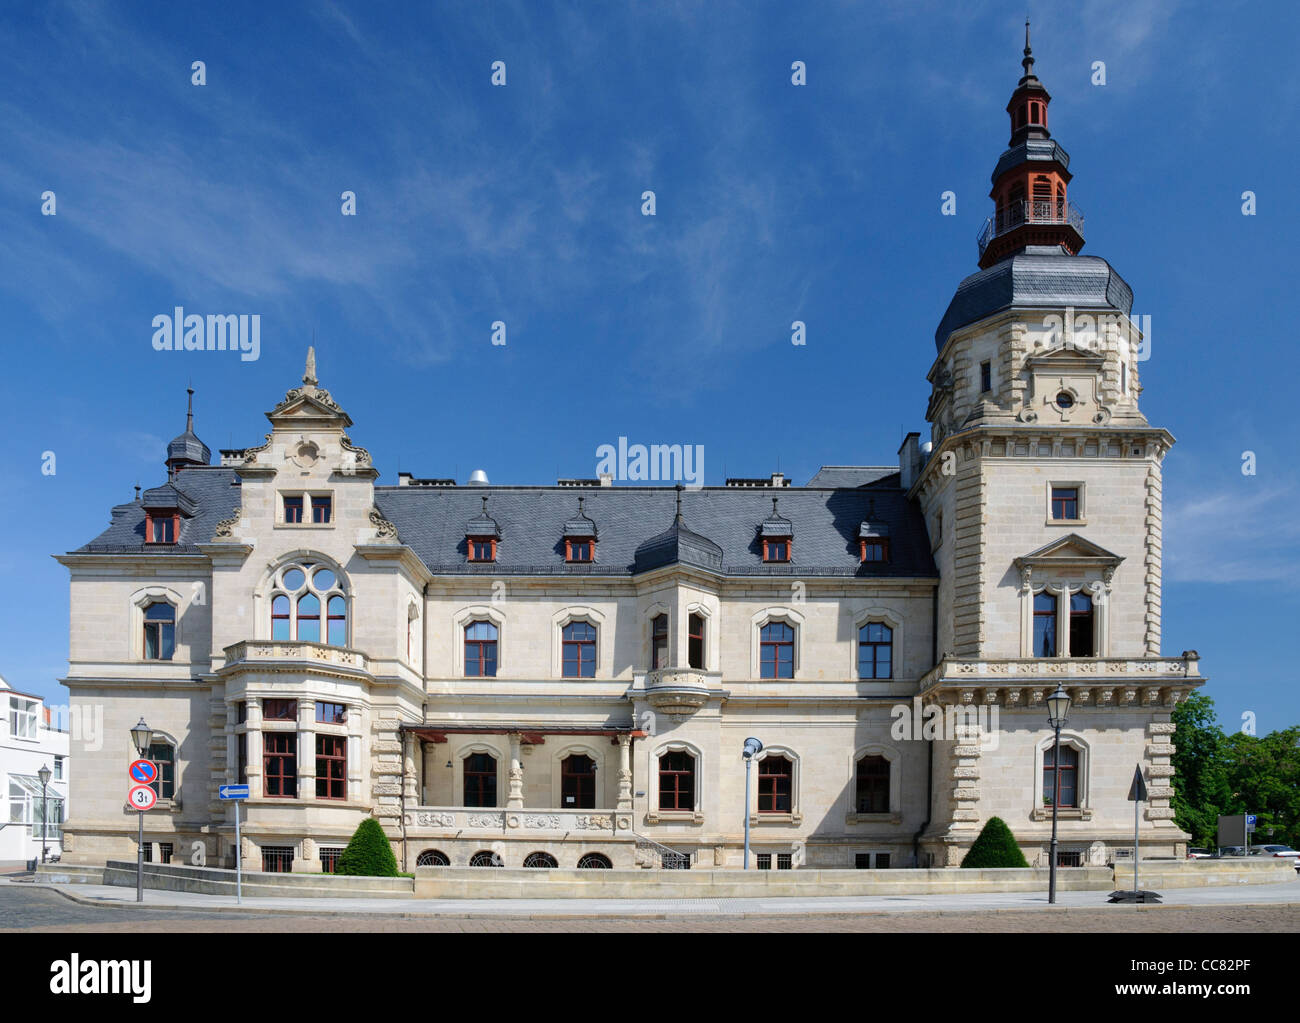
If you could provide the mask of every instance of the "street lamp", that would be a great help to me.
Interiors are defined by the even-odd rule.
[[[1054,730],[1053,761],[1053,772],[1054,786],[1052,804],[1052,830],[1050,848],[1049,879],[1049,904],[1054,904],[1056,900],[1056,892],[1058,807],[1060,791],[1060,772],[1059,753],[1061,728],[1066,721],[1072,698],[1058,683],[1058,689],[1047,698],[1049,724]]]
[[[144,758],[149,747],[152,734],[152,729],[147,724],[142,717],[136,726],[129,730],[139,758]],[[137,881],[137,902],[143,902],[143,811],[139,810],[138,815]]]
[[[750,785],[752,758],[763,749],[763,744],[756,738],[750,737],[745,740],[742,753],[745,763],[746,772],[745,777],[744,834],[744,852],[743,869],[747,870],[749,866],[750,832]]]
[[[42,787],[42,849],[41,862],[45,864],[47,856],[48,812],[47,786],[52,775],[50,767],[43,764],[37,773]]]

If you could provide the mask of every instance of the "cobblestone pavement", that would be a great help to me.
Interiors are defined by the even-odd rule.
[[[676,932],[935,932],[1060,933],[1064,926],[1072,932],[1300,932],[1300,905],[1246,906],[1221,903],[1198,906],[1107,906],[1103,908],[1063,907],[1057,910],[970,911],[830,914],[813,916],[679,916],[658,919],[609,916],[565,919],[468,918],[382,914],[321,916],[84,906],[69,901],[56,892],[15,885],[0,885],[0,932],[115,933],[277,932],[282,933],[358,932]]]

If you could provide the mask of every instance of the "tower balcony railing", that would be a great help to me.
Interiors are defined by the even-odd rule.
[[[977,240],[981,257],[992,240],[1027,224],[1039,224],[1043,225],[1066,224],[1072,226],[1082,237],[1085,217],[1075,204],[1062,198],[1055,199],[1021,200],[1012,202],[997,211],[994,217],[987,218]]]

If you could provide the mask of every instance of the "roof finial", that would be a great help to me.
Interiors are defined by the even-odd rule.
[[[773,517],[778,517],[778,511],[777,507],[778,503],[778,498],[774,496],[772,499],[773,501]]]
[[[676,494],[676,521],[679,525],[682,521],[682,511],[681,507],[683,486],[680,482],[675,486]]]
[[[488,496],[484,494],[481,499],[482,503],[482,510],[481,514],[484,516],[487,516],[487,510]]]
[[[315,386],[318,382],[316,375],[316,368],[314,346],[309,346],[307,355],[305,371],[302,380],[305,385]]]
[[[578,499],[578,511],[579,517],[583,515],[584,498],[581,494]]]
[[[1024,69],[1025,77],[1031,77],[1033,74],[1032,67],[1034,63],[1030,41],[1030,24],[1028,16],[1025,23],[1025,40],[1024,57],[1022,61],[1022,65]]]
[[[137,484],[134,486],[135,494],[135,501],[137,504],[140,500],[141,485]]]
[[[193,433],[193,422],[192,399],[194,392],[193,387],[187,387],[187,418],[186,433]]]

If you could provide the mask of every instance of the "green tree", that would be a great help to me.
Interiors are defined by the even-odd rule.
[[[1006,823],[1001,818],[992,817],[987,822],[961,863],[962,868],[975,868],[1028,867],[1028,864]]]
[[[1176,750],[1171,760],[1174,769],[1172,805],[1178,827],[1192,835],[1192,844],[1212,847],[1217,844],[1217,817],[1230,811],[1233,790],[1229,782],[1228,741],[1216,719],[1213,700],[1203,692],[1195,692],[1173,709],[1172,718],[1176,730],[1173,739]]]
[[[348,845],[338,858],[336,872],[343,875],[392,877],[398,875],[398,868],[390,843],[378,821],[368,816],[358,827]]]
[[[1300,725],[1258,737],[1236,732],[1225,739],[1229,801],[1224,813],[1253,813],[1259,817],[1253,843],[1273,842],[1295,846],[1300,839]]]

